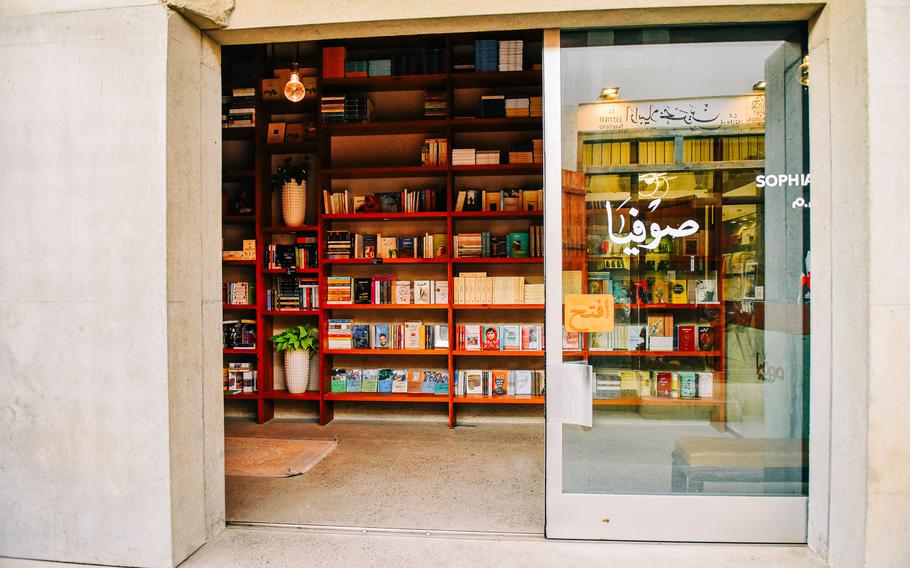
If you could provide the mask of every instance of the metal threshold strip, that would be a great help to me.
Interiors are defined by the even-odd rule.
[[[239,528],[269,530],[287,530],[322,533],[397,536],[418,536],[436,538],[447,538],[497,540],[546,540],[543,533],[499,532],[444,530],[391,528],[320,525],[243,521],[226,521],[227,528]]]

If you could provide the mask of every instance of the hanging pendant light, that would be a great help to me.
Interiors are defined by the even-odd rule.
[[[306,96],[306,89],[299,79],[299,66],[297,61],[299,55],[298,48],[299,44],[295,43],[295,56],[294,61],[291,66],[291,76],[284,88],[284,93],[287,99],[293,102],[299,102]]]

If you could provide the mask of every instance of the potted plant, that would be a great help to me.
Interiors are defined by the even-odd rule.
[[[284,331],[273,336],[270,340],[274,343],[276,351],[284,353],[284,368],[288,392],[295,394],[303,393],[307,390],[310,376],[310,355],[316,351],[318,343],[318,328],[314,325],[306,323],[305,324],[289,328]]]
[[[304,222],[306,209],[307,169],[307,163],[292,164],[290,156],[276,170],[272,177],[272,186],[275,191],[281,190],[282,214],[286,226],[301,226]]]

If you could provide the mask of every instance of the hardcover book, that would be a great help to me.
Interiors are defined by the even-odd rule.
[[[390,349],[391,340],[390,331],[390,324],[374,324],[373,329],[373,339],[372,344],[374,349]]]
[[[501,350],[498,326],[492,325],[483,325],[483,333],[481,339],[481,350]]]
[[[672,395],[672,373],[668,372],[658,372],[656,378],[656,396],[666,398],[670,398]]]
[[[681,351],[696,351],[696,326],[689,324],[682,324],[677,326],[678,348]]]
[[[705,351],[710,351],[714,349],[714,336],[712,326],[698,326],[698,350]]]
[[[508,239],[509,253],[509,257],[514,258],[527,258],[529,255],[529,233],[515,232],[513,233],[509,233]]]
[[[378,392],[378,388],[379,370],[375,369],[362,369],[362,377],[361,392]]]
[[[491,383],[492,389],[491,394],[496,395],[504,395],[508,394],[508,371],[504,370],[493,370],[491,373]]]
[[[392,369],[378,369],[377,392],[382,393],[389,393],[393,392]]]
[[[353,300],[355,304],[371,304],[371,278],[355,278],[353,282],[354,290],[354,296]]]
[[[330,392],[347,392],[347,369],[338,368],[334,368],[330,370],[331,384]]]
[[[362,380],[362,371],[358,369],[348,369],[347,386],[347,392],[361,392]]]
[[[370,326],[365,324],[355,324],[352,326],[353,344],[353,349],[371,349],[371,342],[370,338],[371,332]]]
[[[687,280],[683,279],[674,279],[670,288],[671,294],[671,303],[676,304],[684,304],[688,302],[687,285]]]
[[[682,371],[677,373],[679,378],[679,394],[680,398],[693,399],[699,397],[698,386],[698,380],[695,372]]]
[[[397,237],[397,258],[415,258],[415,237]]]
[[[408,392],[408,371],[404,369],[395,369],[391,371],[392,387],[392,392],[397,393],[404,393]]]

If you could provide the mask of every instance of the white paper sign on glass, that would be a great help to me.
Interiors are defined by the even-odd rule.
[[[577,123],[579,132],[609,131],[614,132],[645,129],[687,129],[713,130],[723,127],[734,127],[763,126],[765,121],[765,95],[745,95],[739,96],[654,100],[601,102],[579,104]]]
[[[554,369],[548,370],[547,374],[554,379],[547,381],[548,396],[547,421],[551,423],[573,424],[590,427],[593,425],[593,374],[592,367],[582,362],[558,363]]]

